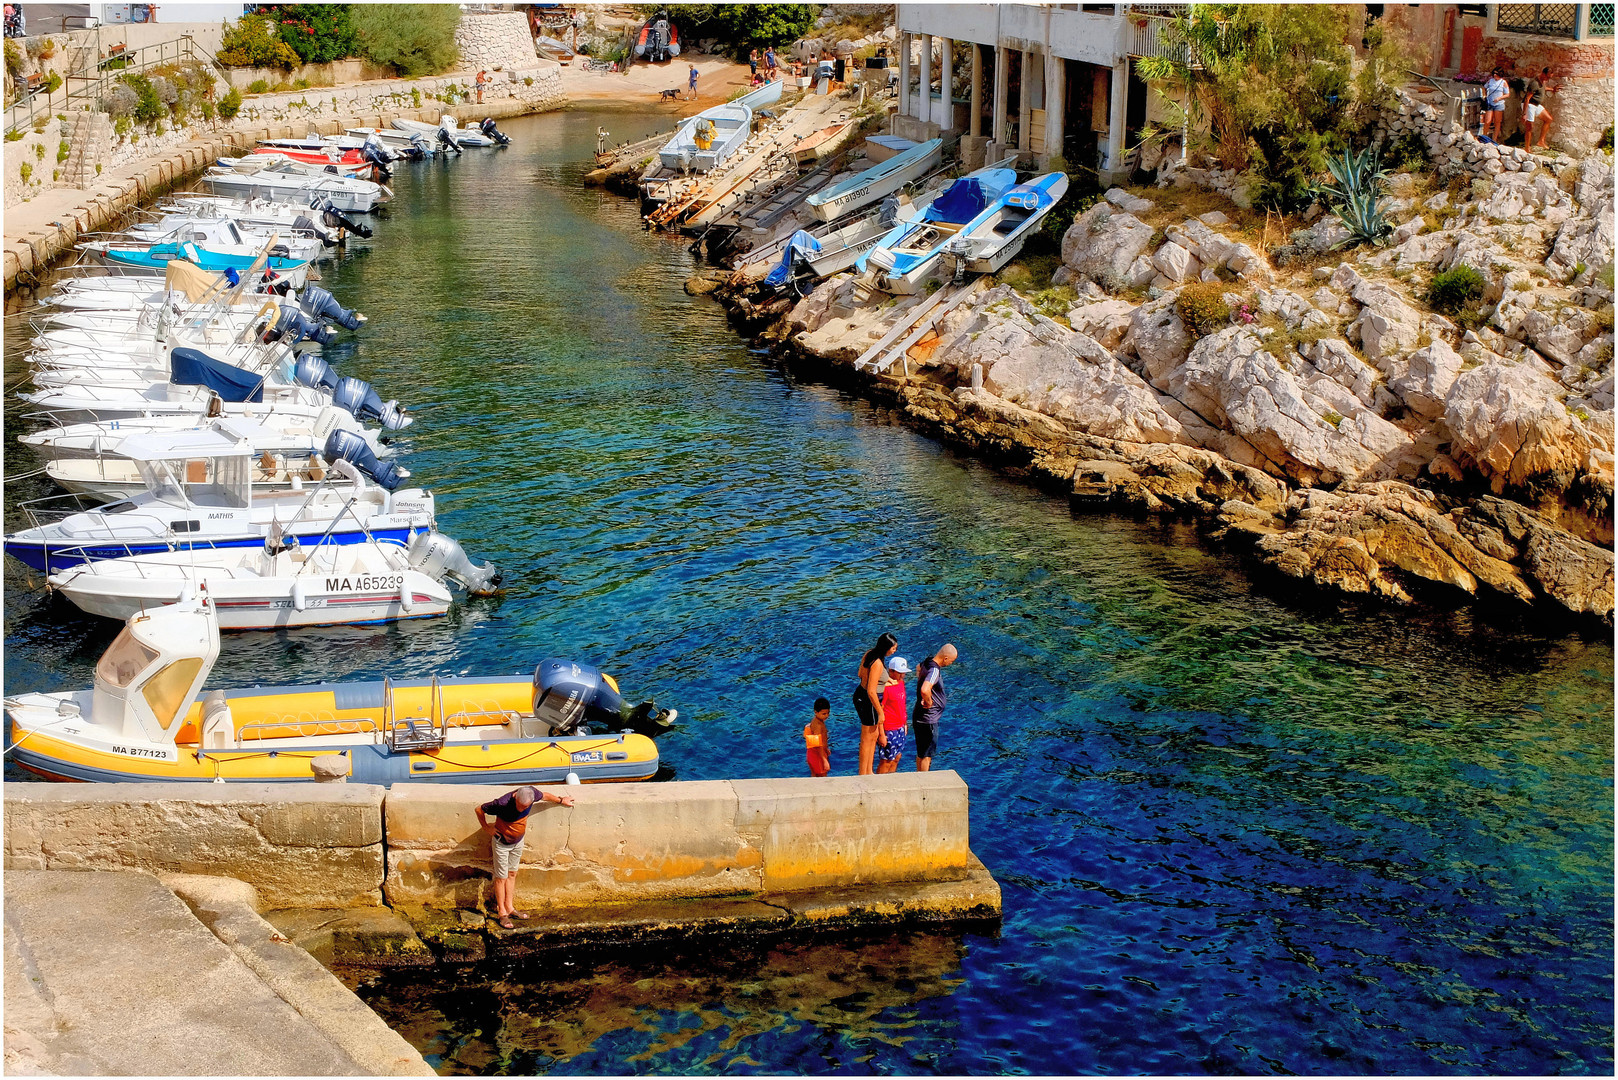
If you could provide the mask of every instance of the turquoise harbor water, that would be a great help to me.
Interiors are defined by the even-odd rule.
[[[626,687],[681,709],[682,727],[660,743],[670,773],[685,779],[805,774],[800,730],[817,693],[833,699],[834,771],[853,773],[856,726],[848,700],[859,651],[890,628],[913,663],[948,639],[961,649],[936,767],[957,769],[972,788],[972,846],[1004,886],[1005,921],[997,934],[920,931],[768,943],[741,940],[670,955],[579,953],[506,969],[378,977],[360,992],[446,1073],[830,1072],[835,1073],[1611,1073],[1613,1065],[1613,650],[1606,634],[1549,623],[1520,627],[1469,612],[1379,609],[1251,578],[1184,526],[1081,513],[907,430],[878,409],[782,370],[733,335],[716,305],[680,292],[692,262],[682,242],[641,232],[634,203],[577,185],[602,120],[619,139],[655,129],[657,121],[582,111],[507,122],[516,149],[401,169],[375,241],[328,268],[326,286],[372,321],[336,363],[420,410],[402,444],[408,466],[438,496],[441,528],[508,570],[509,595],[401,627],[230,636],[215,684],[525,669],[553,653],[603,663]],[[114,630],[34,591],[17,565],[7,566],[6,691],[84,684]],[[25,326],[7,320],[7,383],[17,380]],[[33,488],[8,486],[8,511]],[[14,450],[9,472],[34,467]]]

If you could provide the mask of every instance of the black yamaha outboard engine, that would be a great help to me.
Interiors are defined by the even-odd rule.
[[[671,728],[677,716],[676,710],[662,709],[649,700],[633,707],[618,693],[608,676],[595,667],[558,659],[545,659],[536,667],[532,684],[532,704],[535,717],[547,721],[555,734],[613,733],[627,729],[654,738]]]
[[[459,144],[444,127],[440,126],[437,130],[437,137],[440,145],[447,150],[452,150],[457,155],[461,154],[462,150]]]
[[[322,220],[331,227],[336,228],[341,227],[367,240],[373,236],[373,231],[362,223],[356,221],[334,207],[329,199],[324,199],[315,206],[322,212]]]
[[[333,391],[332,403],[362,420],[376,420],[389,430],[399,430],[413,423],[413,418],[395,401],[383,402],[368,382],[352,377],[345,377],[340,380]]]
[[[486,117],[480,124],[481,133],[493,140],[500,146],[504,147],[511,145],[511,139],[506,135],[498,130],[494,120]]]
[[[347,460],[386,489],[394,490],[410,473],[393,462],[379,459],[370,445],[362,435],[350,429],[338,428],[329,434],[322,452],[328,463],[334,464],[339,460]]]
[[[503,572],[490,563],[485,562],[482,566],[475,565],[457,541],[438,532],[429,530],[415,536],[410,543],[407,556],[410,567],[430,577],[441,580],[447,576],[459,581],[473,595],[485,596],[498,594],[503,580]]]
[[[348,330],[354,330],[367,321],[363,314],[343,308],[328,291],[318,286],[306,285],[300,296],[300,305],[305,312],[312,317],[329,320]]]
[[[307,215],[301,213],[293,220],[292,227],[295,231],[306,232],[318,238],[324,246],[330,247],[337,245],[338,239],[335,228],[316,221]]]

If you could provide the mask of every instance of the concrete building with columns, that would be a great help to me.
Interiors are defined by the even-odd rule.
[[[1133,58],[1154,54],[1162,47],[1158,31],[1184,4],[898,4],[899,101],[893,133],[912,138],[960,136],[963,161],[971,166],[1019,153],[1042,166],[1059,153],[1069,164],[1097,168],[1105,183],[1123,178],[1125,150],[1149,117],[1151,102],[1147,86],[1134,73]]]

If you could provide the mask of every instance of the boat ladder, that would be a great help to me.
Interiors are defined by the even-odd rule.
[[[422,752],[440,749],[447,739],[442,699],[442,688],[438,677],[434,676],[429,688],[429,711],[426,717],[398,717],[395,712],[391,679],[384,677],[384,728],[387,745],[392,752]]]

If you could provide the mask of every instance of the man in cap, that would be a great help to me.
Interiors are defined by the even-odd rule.
[[[565,807],[572,807],[574,802],[571,796],[550,794],[530,784],[513,790],[495,799],[476,807],[475,812],[481,828],[490,835],[493,860],[494,896],[499,925],[506,929],[514,929],[513,919],[528,919],[529,913],[514,910],[515,875],[519,867],[526,833],[527,819],[535,805],[550,801]]]

